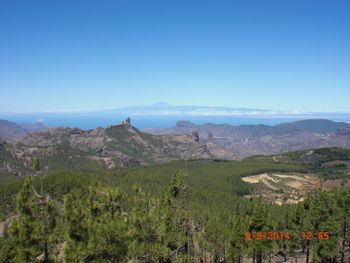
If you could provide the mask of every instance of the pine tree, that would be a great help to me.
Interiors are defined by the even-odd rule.
[[[291,245],[291,240],[283,237],[287,236],[286,235],[287,232],[289,235],[292,228],[291,217],[291,212],[288,208],[285,213],[285,217],[282,218],[278,220],[276,229],[277,229],[279,230],[277,231],[282,233],[282,237],[277,240],[277,244],[280,255],[281,253],[284,257],[284,260],[286,263],[287,259],[287,255],[289,254]]]
[[[87,245],[88,251],[87,262],[125,262],[127,257],[127,224],[128,216],[126,212],[127,201],[124,193],[117,187],[102,187],[96,184],[90,187],[90,192],[88,198],[88,206],[89,214],[88,218],[89,236],[88,244]]]
[[[336,194],[337,204],[340,209],[339,220],[340,227],[339,230],[339,236],[341,244],[340,247],[341,258],[340,259],[341,263],[345,262],[345,253],[347,244],[350,244],[350,193],[349,189],[341,189],[343,190],[338,190]]]
[[[339,226],[340,215],[335,196],[334,192],[327,193],[325,192],[319,192],[312,201],[311,212],[311,221],[313,228],[313,233],[317,233],[317,237],[313,237],[315,241],[313,247],[313,262],[329,262],[333,261],[337,255],[339,250],[338,247],[340,237],[338,232]],[[326,232],[328,233],[326,240],[323,234]]]
[[[230,216],[229,219],[230,221],[228,230],[229,234],[228,241],[229,241],[228,250],[228,256],[232,262],[239,262],[239,263],[243,261],[243,257],[245,253],[249,242],[246,238],[246,233],[248,228],[247,219],[243,202],[237,201],[235,204],[235,214]]]
[[[127,255],[127,215],[125,212],[125,199],[124,195],[119,188],[109,187],[102,187],[97,184],[93,184],[89,189],[88,198],[80,201],[75,193],[68,194],[65,200],[66,238],[67,242],[65,248],[65,260],[68,262],[125,262]]]
[[[16,248],[16,242],[17,242],[16,238],[9,236],[8,230],[8,225],[5,225],[2,238],[1,236],[0,239],[0,262],[3,263],[15,262],[14,259],[16,255],[16,250],[13,248]]]
[[[294,255],[297,262],[298,252],[305,247],[305,240],[302,239],[303,236],[300,234],[304,231],[306,231],[311,228],[311,223],[309,222],[309,218],[306,214],[303,204],[299,203],[290,207],[290,211],[287,215],[289,220],[289,233],[290,233],[289,248],[288,250],[290,254]]]
[[[87,246],[89,238],[88,216],[89,216],[87,208],[83,206],[82,201],[77,193],[73,192],[65,196],[64,207],[65,223],[66,243],[64,249],[65,262],[79,262],[83,261],[87,256]]]
[[[56,204],[53,200],[51,200],[50,196],[44,193],[43,182],[43,175],[41,172],[40,161],[36,158],[33,163],[33,167],[36,172],[36,174],[40,176],[40,194],[36,191],[34,187],[32,186],[33,193],[35,196],[40,210],[38,216],[40,221],[43,226],[43,247],[42,260],[40,261],[46,262],[50,261],[49,257],[50,257],[49,251],[50,247],[49,248],[50,244],[53,240],[53,232],[56,226],[57,209]]]
[[[41,170],[40,163],[39,159],[37,158],[36,157],[33,161],[33,168],[36,173],[40,171]]]
[[[302,229],[301,227],[302,233],[300,234],[309,232],[313,233],[314,232],[314,228],[312,224],[312,216],[311,212],[313,208],[313,200],[317,194],[313,193],[309,193],[307,196],[306,200],[304,201],[302,205],[302,209],[300,210],[301,216],[301,223]],[[302,249],[306,254],[306,263],[310,263],[310,256],[314,240],[312,239],[305,238],[305,234],[302,240]]]
[[[44,262],[50,262],[50,257],[54,244],[51,243],[55,227],[56,207],[55,203],[46,196],[39,195],[33,185],[33,178],[29,177],[25,180],[24,184],[17,197],[17,210],[18,218],[13,221],[10,226],[8,231],[9,235],[9,242],[13,245],[12,260],[14,262],[33,262],[37,260],[38,256],[42,255],[40,259]]]
[[[264,233],[268,233],[274,229],[270,215],[267,205],[263,203],[262,199],[252,199],[246,211],[247,215],[248,215],[247,219],[248,223],[248,231],[251,233],[257,233],[259,232]],[[249,243],[248,250],[253,259],[253,262],[262,263],[264,255],[269,255],[273,249],[275,245],[273,241],[266,239],[259,240],[253,239]]]
[[[213,262],[219,262],[220,258],[225,259],[227,256],[227,251],[229,235],[229,226],[225,219],[229,219],[226,215],[220,214],[211,214],[209,219],[204,228],[203,237],[205,244],[203,244],[206,248],[208,252],[212,255]]]
[[[169,249],[163,241],[166,235],[164,231],[164,222],[161,221],[161,214],[159,210],[159,200],[155,198],[152,198],[139,187],[134,188],[136,194],[131,203],[131,209],[128,215],[128,236],[130,241],[128,245],[128,250],[129,258],[143,262],[161,262],[165,260],[169,254]]]
[[[186,188],[184,183],[185,171],[180,171],[179,173],[175,174],[168,188],[162,196],[160,208],[161,219],[164,224],[164,230],[165,234],[164,238],[164,242],[167,246],[170,252],[169,258],[174,262],[188,262],[189,241],[192,237],[191,232],[189,215],[186,206]]]

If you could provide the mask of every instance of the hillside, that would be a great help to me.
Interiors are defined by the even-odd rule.
[[[241,180],[242,177],[268,172],[307,172],[306,168],[303,164],[282,162],[277,163],[271,159],[252,158],[240,161],[191,160],[187,161],[183,160],[172,161],[168,163],[152,165],[145,167],[131,167],[120,169],[116,169],[93,171],[75,170],[71,169],[45,172],[44,183],[45,188],[54,196],[61,198],[63,194],[69,193],[70,191],[86,187],[95,181],[108,185],[119,185],[131,193],[133,185],[140,185],[144,189],[153,194],[157,195],[163,191],[170,182],[171,176],[181,170],[187,170],[188,176],[186,180],[191,187],[190,194],[190,205],[199,215],[203,215],[200,209],[205,206],[209,209],[214,211],[224,207],[229,208],[229,199],[232,203],[237,197],[246,195],[251,193],[252,189],[249,184]],[[5,176],[0,174],[0,213],[7,214],[11,212],[15,206],[15,195],[25,179],[24,177]],[[39,183],[39,178],[34,179]]]
[[[300,151],[287,153],[282,155],[264,156],[254,156],[238,161],[198,160],[176,160],[165,163],[146,166],[135,166],[131,167],[94,170],[82,169],[71,169],[67,165],[66,169],[46,172],[44,183],[49,192],[55,196],[60,196],[78,188],[84,187],[96,181],[109,185],[118,185],[131,192],[133,185],[139,185],[152,194],[159,194],[166,186],[170,182],[171,176],[180,170],[186,170],[189,176],[186,180],[191,187],[191,206],[200,213],[200,207],[206,206],[212,210],[224,207],[230,208],[228,200],[234,201],[237,197],[249,195],[256,196],[262,193],[267,195],[263,199],[269,202],[276,202],[276,196],[287,202],[291,194],[297,195],[299,199],[303,197],[310,191],[321,187],[320,183],[323,179],[323,186],[327,189],[334,187],[350,185],[350,150],[337,148],[323,148],[310,151]],[[6,214],[14,209],[15,196],[25,177],[15,177],[0,173],[0,213]],[[290,186],[291,182],[303,183],[296,188]]]
[[[59,128],[49,129],[45,131],[31,133],[19,139],[15,142],[0,142],[0,172],[20,175],[29,174],[31,170],[32,159],[39,157],[45,170],[70,169],[77,169],[94,170],[108,168],[125,167],[163,163],[178,159],[212,159],[230,156],[230,153],[211,143],[207,144],[202,142],[198,142],[197,133],[186,135],[152,135],[141,132],[130,124],[129,119],[121,124],[87,131],[75,128]]]
[[[135,251],[140,254],[141,262],[161,262],[164,256],[168,258],[167,262],[178,262],[177,257],[185,256],[194,259],[180,262],[215,262],[211,258],[228,258],[226,250],[241,258],[241,262],[252,262],[252,251],[260,252],[272,262],[306,262],[305,258],[311,255],[301,249],[305,244],[304,231],[322,233],[321,239],[317,234],[308,246],[312,252],[312,257],[318,256],[324,262],[329,262],[329,250],[332,257],[348,256],[348,229],[343,227],[348,224],[349,184],[349,169],[343,185],[336,180],[323,179],[323,184],[334,182],[331,188],[322,187],[322,170],[338,169],[336,165],[327,166],[332,162],[345,162],[350,160],[350,150],[327,148],[312,151],[300,151],[277,156],[256,156],[240,161],[226,161],[208,160],[174,161],[164,164],[94,172],[72,170],[45,172],[42,177],[17,177],[0,175],[0,259],[11,258],[20,241],[14,230],[26,223],[22,229],[28,229],[25,240],[29,240],[36,229],[32,225],[45,226],[45,222],[54,222],[50,226],[48,244],[52,262],[63,257],[98,258],[102,262],[128,262],[133,260]],[[33,189],[40,189],[41,184],[50,201],[44,205],[49,216],[43,219],[36,214],[43,205]],[[279,235],[269,239],[253,237],[256,232],[269,233],[284,233],[283,238]],[[118,261],[113,260],[116,251],[124,249],[124,260]],[[35,242],[26,242],[22,247],[29,248],[40,246]],[[110,249],[101,255],[100,248],[105,241]],[[34,260],[42,255],[42,249],[32,252]],[[71,248],[73,241],[84,249]],[[151,254],[157,260],[142,260]],[[308,162],[304,162],[304,155],[312,156]],[[181,246],[180,254],[174,253]],[[247,239],[247,231],[253,236]],[[40,237],[46,235],[39,231]],[[32,260],[24,262],[37,262]]]
[[[0,140],[15,140],[23,137],[29,133],[32,132],[45,130],[47,128],[40,122],[38,122],[30,124],[17,124],[17,123],[6,120],[0,119]]]
[[[25,129],[16,123],[5,120],[0,119],[0,140],[3,139],[18,138],[23,136],[27,133],[26,129]]]
[[[164,129],[147,129],[145,131],[151,134],[185,134],[197,130],[199,134],[200,141],[205,142],[211,141],[229,150],[233,153],[235,159],[239,159],[254,155],[261,155],[278,154],[293,151],[326,147],[337,147],[350,148],[350,134],[348,131],[350,124],[341,122],[334,122],[329,120],[316,119],[312,120],[306,120],[280,124],[275,126],[261,125],[247,125],[233,126],[225,124],[218,125],[216,124],[210,124],[196,125],[187,121],[179,121],[175,127]]]

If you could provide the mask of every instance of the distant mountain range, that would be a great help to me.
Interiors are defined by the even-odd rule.
[[[310,119],[327,119],[335,121],[341,121],[350,123],[350,112],[333,112],[285,111],[281,110],[248,108],[187,105],[180,106],[172,105],[163,102],[149,105],[138,105],[106,110],[93,110],[89,111],[79,110],[51,110],[39,112],[0,112],[0,119],[10,120],[19,123],[35,123],[37,122],[49,127],[58,127],[62,126],[75,127],[82,129],[93,129],[99,127],[106,127],[112,123],[117,123],[128,117],[132,117],[134,126],[140,129],[151,128],[167,128],[175,124],[180,120],[187,120],[197,124],[212,123],[219,124],[223,123],[232,125],[249,124],[260,124],[273,125],[285,122]]]
[[[24,124],[20,125],[14,122],[9,121],[0,119],[0,139],[17,139],[22,137],[29,133],[46,129],[46,128],[43,124],[39,122],[31,124]]]
[[[0,120],[0,139],[7,139],[16,138],[24,136],[27,132],[25,129],[16,123],[5,120]]]
[[[21,175],[31,173],[31,165],[33,158],[39,158],[45,170],[68,169],[104,169],[163,163],[178,159],[240,159],[254,155],[263,155],[280,154],[292,151],[328,147],[337,147],[350,148],[350,124],[325,120],[307,120],[280,124],[275,126],[261,125],[242,125],[238,126],[210,124],[197,125],[187,121],[180,121],[173,128],[159,129],[148,129],[143,132],[132,126],[129,119],[120,124],[90,130],[62,127],[36,131],[29,129],[8,121],[0,120],[0,172]]]
[[[244,108],[222,107],[205,106],[189,105],[178,106],[167,104],[169,103],[161,102],[150,105],[142,105],[130,106],[117,109],[111,110],[110,111],[121,114],[140,115],[151,115],[158,116],[156,115],[175,116],[179,116],[183,115],[192,116],[227,116],[248,115],[265,114],[269,114],[276,113],[276,111],[257,109]]]
[[[253,155],[262,155],[277,154],[292,151],[318,148],[325,147],[339,147],[350,148],[350,124],[346,123],[320,119],[312,119],[280,124],[275,126],[261,125],[247,125],[233,126],[225,124],[220,125],[207,123],[202,125],[196,125],[187,121],[179,121],[175,127],[163,129],[146,129],[145,131],[152,134],[186,134],[194,131],[198,131],[201,142],[213,142],[232,152],[235,159],[239,159]]]
[[[181,106],[171,105],[164,102],[161,102],[149,105],[141,105],[131,106],[110,110],[106,110],[106,112],[113,112],[117,114],[127,114],[132,116],[136,116],[140,115],[143,116],[147,115],[154,116],[193,116],[191,117],[200,116],[204,117],[213,116],[229,117],[242,116],[249,116],[253,117],[266,116],[303,116],[311,118],[336,115],[341,116],[343,115],[350,116],[350,112],[332,112],[310,111],[306,111],[298,110],[288,111],[269,109],[245,108],[214,106],[185,105]]]
[[[19,175],[31,174],[32,170],[31,167],[33,158],[39,158],[45,170],[66,169],[104,169],[163,163],[178,159],[212,159],[216,158],[229,157],[230,153],[211,143],[208,144],[199,142],[197,133],[185,135],[153,135],[142,132],[132,126],[128,120],[120,124],[110,126],[106,128],[99,128],[87,131],[76,128],[52,128],[44,131],[28,133],[21,137],[15,139],[0,142],[0,172]],[[21,130],[20,126],[16,126],[17,130]]]
[[[133,105],[119,108],[102,110],[78,110],[80,109],[72,110],[49,110],[30,112],[0,112],[0,116],[8,116],[12,114],[62,114],[66,113],[71,114],[79,114],[90,113],[92,114],[109,113],[120,115],[141,116],[203,116],[201,117],[210,116],[232,117],[239,116],[251,116],[255,117],[264,116],[302,116],[312,118],[327,116],[343,116],[350,117],[350,111],[339,111],[335,112],[329,111],[317,111],[295,110],[283,110],[269,109],[249,108],[233,107],[217,106],[195,105],[172,105],[165,102],[159,102],[154,104],[142,105]]]

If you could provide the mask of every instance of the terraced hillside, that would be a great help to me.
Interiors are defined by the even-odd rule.
[[[321,180],[314,175],[308,174],[300,174],[292,173],[288,174],[276,173],[262,173],[264,174],[254,175],[242,178],[243,181],[253,185],[255,190],[253,196],[260,197],[269,202],[280,205],[285,204],[292,204],[300,202],[304,200],[307,193],[313,190],[321,189]]]

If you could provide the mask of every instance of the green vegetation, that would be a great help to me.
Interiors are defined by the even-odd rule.
[[[154,160],[151,159],[152,154],[152,150],[154,146],[160,148],[164,146],[164,143],[158,138],[154,136],[149,134],[143,133],[134,128],[129,128],[125,125],[118,125],[105,129],[106,133],[110,138],[114,139],[107,144],[112,149],[117,150],[128,156],[144,160],[145,161],[150,164],[154,164]],[[139,142],[143,139],[142,143]],[[129,135],[135,136],[133,137]]]
[[[276,206],[254,198],[243,198],[254,190],[250,185],[241,180],[241,177],[268,172],[286,172],[290,173],[316,171],[315,167],[319,168],[319,173],[327,171],[330,175],[333,169],[345,169],[344,165],[336,160],[338,154],[317,163],[303,163],[303,152],[298,158],[277,160],[271,157],[255,157],[240,161],[219,162],[215,161],[176,161],[162,165],[105,171],[79,171],[73,170],[49,172],[45,174],[40,171],[40,162],[34,159],[34,168],[37,176],[24,178],[0,175],[0,206],[2,220],[6,219],[4,232],[0,240],[0,262],[126,262],[130,260],[141,262],[193,262],[201,260],[207,262],[242,262],[243,258],[250,258],[259,263],[265,260],[270,260],[277,254],[284,257],[299,257],[301,252],[313,262],[344,262],[345,252],[350,241],[350,189],[342,188],[326,192],[312,191],[304,202],[294,205]],[[253,238],[246,240],[247,233],[283,232],[283,238]],[[308,233],[317,233],[309,238]],[[316,154],[321,155],[329,154],[325,152]]]
[[[168,164],[108,171],[88,172],[70,170],[64,171],[49,172],[43,177],[42,182],[44,187],[51,196],[56,199],[63,200],[64,195],[78,189],[84,189],[94,182],[97,181],[106,186],[118,186],[124,189],[131,194],[133,185],[139,185],[147,192],[158,197],[170,182],[172,175],[182,169],[187,170],[188,176],[186,180],[189,186],[189,206],[195,211],[198,216],[204,216],[202,207],[207,207],[208,210],[220,210],[236,200],[238,196],[242,196],[250,193],[252,189],[250,185],[242,181],[240,177],[272,171],[287,172],[306,171],[301,164],[277,164],[272,161],[247,161],[238,162],[234,161],[226,162],[200,161],[174,161]],[[7,215],[14,211],[15,205],[15,197],[23,183],[24,178],[2,175],[0,182],[0,214]],[[40,180],[36,177],[33,182],[36,187],[40,187]]]
[[[306,162],[307,163],[317,164],[321,164],[326,162],[340,160],[350,160],[350,149],[331,147],[333,148],[324,148],[316,149],[311,151],[307,150],[291,152],[284,155],[288,157],[292,160],[292,161],[300,163]]]
[[[290,164],[298,164],[302,166],[304,170],[300,172],[302,172],[314,174],[318,175],[325,180],[329,180],[346,178],[350,178],[350,149],[332,147],[330,148],[323,148],[312,150],[307,150],[291,152],[284,154],[276,156],[255,156],[244,159],[247,161],[251,161],[255,162],[259,160],[263,162],[268,162],[274,160],[279,163]]]
[[[133,194],[128,194],[118,186],[104,186],[96,182],[88,187],[75,190],[65,195],[63,205],[57,200],[53,201],[48,194],[37,192],[32,178],[28,177],[17,196],[16,214],[0,242],[0,258],[2,262],[61,262],[64,257],[65,262],[126,262],[130,260],[141,262],[193,262],[195,258],[204,260],[209,257],[214,262],[241,262],[243,257],[250,257],[259,262],[270,259],[277,253],[286,256],[297,255],[298,251],[304,250],[307,257],[312,257],[312,262],[335,262],[337,257],[343,258],[350,235],[350,189],[342,189],[329,192],[316,192],[309,195],[305,202],[292,206],[276,207],[265,203],[258,199],[238,199],[219,212],[207,211],[207,217],[202,221],[197,221],[188,205],[190,188],[187,182],[186,172],[182,171],[173,176],[170,183],[158,197],[152,197],[139,187],[134,187]],[[283,238],[253,238],[253,233],[266,233],[275,232],[284,232]],[[247,232],[252,233],[251,238],[247,240]],[[307,233],[313,233],[309,238]]]

